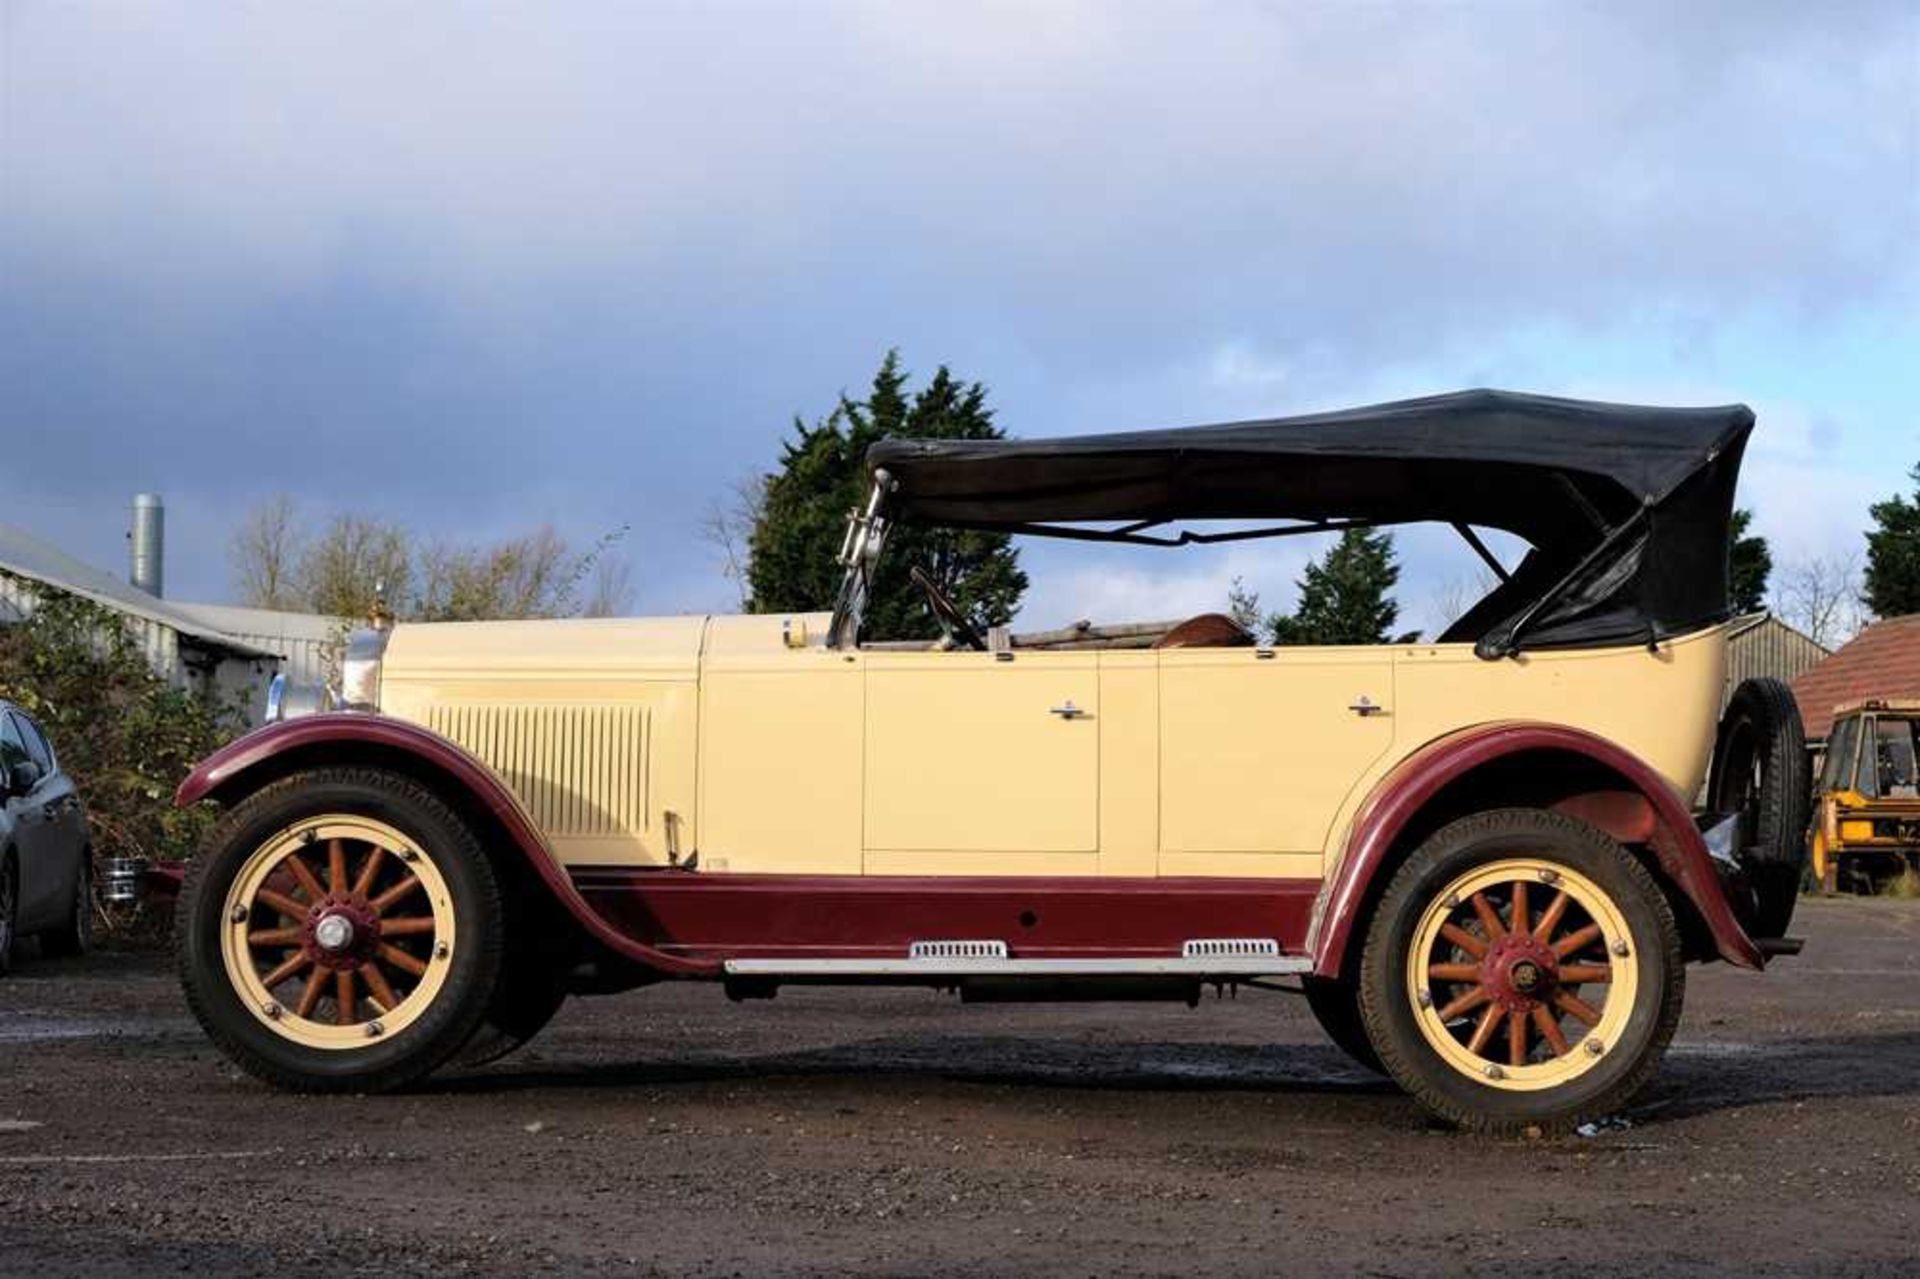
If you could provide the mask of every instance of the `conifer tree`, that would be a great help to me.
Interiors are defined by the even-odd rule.
[[[1399,610],[1391,595],[1400,573],[1389,532],[1349,528],[1321,560],[1309,564],[1298,584],[1300,601],[1293,615],[1276,614],[1268,619],[1275,644],[1285,645],[1360,645],[1386,642]]]
[[[1912,502],[1898,495],[1868,508],[1876,527],[1867,533],[1868,549],[1864,581],[1864,602],[1879,617],[1892,617],[1920,612],[1920,465],[1909,474],[1917,486]]]
[[[1752,613],[1764,608],[1772,566],[1770,549],[1764,537],[1748,534],[1753,512],[1741,509],[1733,512],[1729,529],[1729,593],[1733,608],[1739,613]]]
[[[862,401],[843,396],[834,411],[812,427],[797,419],[778,471],[768,476],[749,542],[749,609],[755,612],[821,611],[832,607],[842,573],[836,561],[848,513],[865,501],[868,479],[863,460],[870,445],[884,438],[1000,439],[982,384],[959,382],[943,364],[923,388],[910,394],[897,352],[888,352]],[[908,570],[918,564],[979,631],[1010,622],[1027,584],[1009,535],[902,525],[893,529],[866,607],[864,635],[878,639],[931,638],[940,634],[921,591],[908,580]]]

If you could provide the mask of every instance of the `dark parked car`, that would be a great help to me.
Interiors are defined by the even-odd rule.
[[[19,708],[0,699],[0,822],[0,975],[9,971],[19,937],[38,934],[46,954],[67,955],[83,952],[89,944],[93,910],[88,826],[82,801],[37,724]]]

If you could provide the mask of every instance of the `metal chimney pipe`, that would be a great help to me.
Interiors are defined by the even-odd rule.
[[[129,534],[129,580],[135,586],[156,597],[162,596],[164,572],[164,505],[159,494],[142,493],[134,496],[132,503],[132,519]]]

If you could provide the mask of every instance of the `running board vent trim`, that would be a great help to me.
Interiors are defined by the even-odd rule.
[[[1182,956],[1187,959],[1228,957],[1239,958],[1276,957],[1281,953],[1278,940],[1255,938],[1206,938],[1189,940],[1182,945]]]
[[[909,960],[1006,960],[1009,956],[1008,945],[1002,940],[931,940],[911,943],[909,950]]]
[[[1312,970],[1312,958],[1301,955],[1026,959],[1006,958],[752,958],[727,960],[724,967],[728,975],[785,978],[849,979],[991,976],[1032,976],[1037,977],[1104,976],[1128,977],[1180,975],[1205,980],[1304,974]]]

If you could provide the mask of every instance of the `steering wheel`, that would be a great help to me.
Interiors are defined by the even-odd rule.
[[[915,564],[909,571],[910,581],[921,589],[949,647],[960,647],[984,652],[989,646],[951,599],[944,594],[927,573]]]

